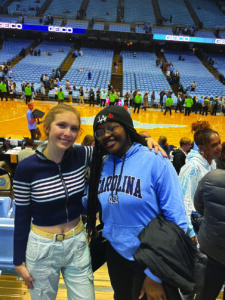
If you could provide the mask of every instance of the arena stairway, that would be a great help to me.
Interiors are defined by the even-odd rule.
[[[62,65],[60,66],[61,78],[61,79],[66,75],[69,70],[75,59],[76,58],[72,56],[72,53],[69,53]],[[79,52],[79,49],[78,50]]]
[[[206,69],[218,80],[219,80],[219,75],[217,70],[212,66],[208,64],[208,62],[201,57],[198,52],[196,53],[195,51],[195,56],[199,59]]]
[[[112,86],[120,91],[120,95],[122,95],[123,79],[123,71],[122,62],[120,62],[120,54],[116,52],[114,52],[113,60],[112,65],[111,83]],[[116,73],[114,69],[114,62],[116,62],[118,66],[118,72]]]
[[[169,80],[166,75],[166,71],[163,67],[162,73],[163,71],[163,73],[171,88],[171,89],[176,96],[178,95],[179,88],[179,84],[177,83],[172,84],[174,85],[170,85]],[[161,61],[162,60],[165,65],[167,63],[167,61],[164,55],[163,56],[156,53],[156,55],[159,61]]]

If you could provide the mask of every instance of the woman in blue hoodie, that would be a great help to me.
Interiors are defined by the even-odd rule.
[[[102,210],[102,219],[104,224],[103,235],[108,241],[107,248],[107,262],[109,274],[114,293],[114,300],[159,299],[166,300],[166,296],[160,279],[153,275],[149,269],[144,270],[134,261],[133,254],[139,246],[140,242],[137,236],[147,224],[159,214],[164,214],[167,220],[174,222],[186,230],[186,220],[181,189],[179,187],[179,181],[175,171],[169,160],[163,158],[161,154],[155,155],[153,151],[149,151],[143,138],[134,129],[133,122],[129,114],[123,107],[115,106],[108,106],[96,115],[94,122],[95,145],[92,162],[89,188],[88,211],[88,223],[87,227],[89,236],[93,236],[95,232],[96,214],[100,203]]]

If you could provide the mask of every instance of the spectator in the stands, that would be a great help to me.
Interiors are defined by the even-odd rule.
[[[191,91],[195,91],[195,90],[197,86],[197,84],[195,80],[194,80],[192,84],[191,85]]]
[[[26,54],[26,51],[24,47],[23,47],[20,52],[20,56],[24,58]]]
[[[88,80],[91,80],[92,76],[92,72],[93,71],[89,70],[88,75]]]
[[[21,150],[18,154],[18,162],[19,162],[26,158],[27,157],[28,157],[34,154],[35,152],[35,144],[33,140],[29,138],[25,138],[24,140],[23,149],[21,149]]]
[[[105,107],[106,100],[107,94],[107,93],[105,89],[101,92],[100,101],[101,102],[100,105],[104,107]]]
[[[11,67],[9,67],[8,74],[7,74],[9,79],[11,79],[13,75],[13,73]]]
[[[199,229],[198,238],[201,251],[207,255],[207,262],[204,277],[204,284],[201,292],[197,297],[198,300],[213,300],[218,299],[219,294],[224,284],[225,276],[225,258],[224,254],[225,250],[225,224],[224,220],[225,206],[224,202],[225,196],[225,174],[224,170],[213,170],[204,176],[199,183],[194,198],[194,205],[197,212],[204,217]]]
[[[73,57],[75,58],[78,57],[79,54],[77,48],[73,53]]]
[[[158,143],[161,147],[166,153],[169,158],[170,152],[171,151],[172,151],[174,147],[173,145],[169,145],[167,141],[167,138],[164,136],[160,136],[158,140]]]
[[[185,164],[186,157],[188,153],[192,146],[192,142],[190,138],[186,137],[182,137],[180,140],[180,148],[176,149],[173,151],[172,151],[171,155],[173,158],[172,162],[175,169],[178,175],[179,175],[181,167]]]
[[[223,142],[221,146],[222,146],[221,155],[220,157],[215,159],[216,165],[218,169],[222,169],[225,170],[225,142]]]

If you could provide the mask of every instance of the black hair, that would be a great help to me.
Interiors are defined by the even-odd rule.
[[[87,229],[88,237],[95,237],[96,215],[98,208],[100,205],[98,198],[98,192],[99,182],[102,170],[103,160],[104,157],[107,153],[104,148],[100,145],[99,141],[95,138],[95,144],[93,153],[93,157],[90,169],[90,175],[89,190],[87,206]],[[131,143],[132,144],[135,142],[139,143],[145,146],[147,146],[146,140],[136,132],[136,130],[126,127],[123,123],[122,127],[123,126],[128,136]]]

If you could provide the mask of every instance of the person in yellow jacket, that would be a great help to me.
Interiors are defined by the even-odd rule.
[[[63,103],[64,97],[64,91],[63,93],[62,88],[59,89],[61,90],[59,90],[57,95],[58,97],[58,104]]]
[[[5,81],[2,81],[0,85],[1,95],[1,101],[3,101],[4,96],[5,98],[5,100],[8,101],[8,97],[7,86]]]
[[[135,113],[137,107],[137,114],[139,114],[139,110],[142,103],[142,96],[140,91],[139,89],[134,99],[134,109],[133,113]]]
[[[171,110],[171,107],[173,103],[173,99],[171,97],[167,97],[166,101],[166,105],[164,115],[166,115],[166,112],[169,111],[171,116],[172,113]]]
[[[25,88],[25,92],[26,104],[30,103],[31,97],[31,92],[32,94],[31,88],[28,82]]]
[[[202,115],[203,117],[205,113],[205,116],[207,116],[210,105],[210,102],[209,97],[206,97],[203,102],[203,108]]]
[[[109,92],[109,97],[110,101],[109,105],[111,106],[115,105],[116,97],[117,97],[114,90],[112,90],[110,94]]]
[[[189,116],[191,111],[191,108],[193,104],[193,100],[191,96],[188,96],[185,100],[185,116]]]

